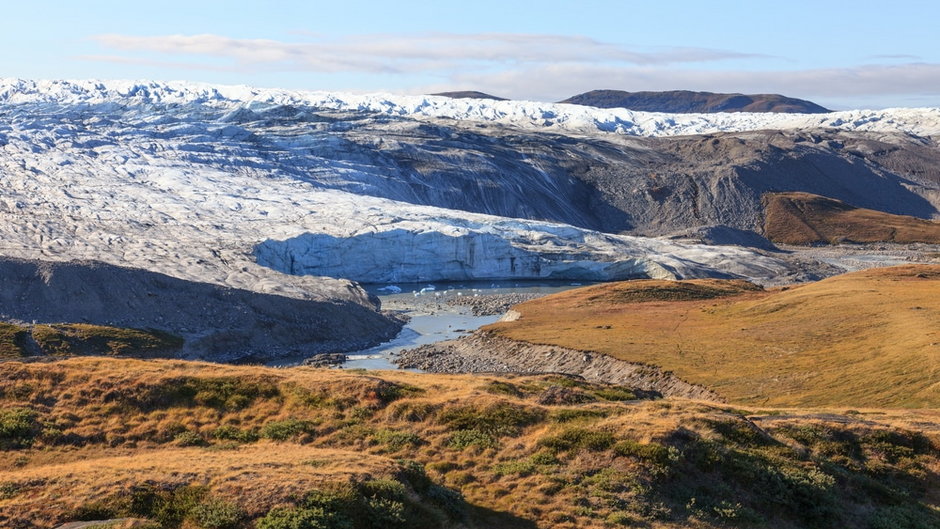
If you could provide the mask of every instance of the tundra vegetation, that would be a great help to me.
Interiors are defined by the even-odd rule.
[[[691,383],[706,386],[734,403],[761,406],[816,406],[940,408],[938,361],[940,353],[940,265],[908,265],[844,274],[813,283],[764,289],[740,280],[636,281],[603,284],[548,296],[514,306],[522,316],[513,322],[498,322],[483,329],[513,340],[606,354],[622,360],[658,366]]]
[[[508,528],[719,527],[937,527],[940,456],[940,415],[934,410],[775,409],[720,405],[677,399],[638,399],[626,388],[590,383],[578,378],[554,375],[534,376],[427,375],[404,372],[329,371],[310,368],[278,369],[164,360],[76,357],[48,363],[6,361],[0,376],[0,525],[17,529],[50,528],[69,521],[133,518],[164,528],[244,529],[504,527]]]

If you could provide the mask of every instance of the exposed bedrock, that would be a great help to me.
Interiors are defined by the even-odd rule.
[[[69,322],[164,330],[185,337],[184,355],[214,361],[262,361],[327,352],[359,349],[394,337],[402,323],[380,313],[373,306],[342,300],[323,301],[298,299],[183,280],[152,272],[92,262],[57,263],[0,258],[0,319],[44,323]]]

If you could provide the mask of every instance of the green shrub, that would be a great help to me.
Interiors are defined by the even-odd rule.
[[[538,444],[553,452],[572,451],[583,449],[594,451],[602,451],[610,448],[616,441],[613,435],[609,432],[588,430],[577,428],[570,428],[555,436],[544,437],[538,440]]]
[[[618,493],[628,491],[636,487],[637,483],[635,475],[611,468],[605,468],[583,480],[584,484],[594,487],[597,491],[601,491],[609,493]]]
[[[212,437],[216,439],[223,440],[235,441],[243,443],[249,443],[257,441],[260,437],[259,433],[253,430],[243,430],[231,425],[218,426],[212,433]]]
[[[363,496],[372,497],[380,497],[392,499],[401,499],[405,497],[406,489],[402,483],[391,479],[377,479],[363,482],[359,484],[359,491]]]
[[[367,500],[369,519],[373,528],[392,528],[401,527],[406,523],[405,510],[405,505],[403,502],[387,498],[379,497],[374,497]]]
[[[447,444],[452,448],[462,450],[472,446],[483,448],[495,448],[499,446],[499,442],[496,437],[486,432],[476,429],[460,430],[453,433],[448,440]]]
[[[302,508],[276,507],[256,522],[256,529],[353,529],[352,522],[346,517],[338,513],[327,511],[320,507]]]
[[[119,397],[127,404],[145,410],[161,409],[171,407],[188,407],[201,406],[227,410],[236,410],[243,409],[259,399],[273,399],[281,396],[280,390],[273,381],[251,377],[239,376],[209,378],[195,377],[181,377],[155,385],[143,387],[138,393]]]
[[[483,390],[489,393],[493,394],[506,395],[514,397],[522,397],[522,392],[513,384],[502,381],[492,381],[483,386]]]
[[[409,432],[390,430],[379,430],[372,434],[371,438],[391,451],[398,451],[407,447],[416,447],[421,445],[424,441],[416,434]]]
[[[678,452],[674,449],[669,448],[657,443],[648,443],[644,444],[629,440],[625,440],[617,443],[613,448],[615,454],[624,457],[633,457],[653,464],[662,467],[668,466],[678,459]]]
[[[246,517],[245,512],[235,503],[219,499],[210,499],[195,506],[188,514],[187,519],[193,521],[196,525],[202,529],[234,529],[240,526]]]
[[[0,449],[12,449],[25,448],[31,446],[39,431],[39,426],[36,412],[26,408],[8,408],[10,409],[0,410]]]
[[[16,496],[20,491],[20,487],[16,483],[10,482],[2,482],[0,485],[0,500],[10,499]]]
[[[536,469],[536,465],[530,460],[519,460],[500,463],[493,465],[492,470],[494,474],[501,476],[509,475],[528,476],[534,473]]]
[[[269,422],[262,427],[259,435],[263,438],[278,441],[286,441],[302,434],[312,434],[316,432],[316,424],[311,421],[291,419]]]
[[[534,454],[529,458],[531,462],[536,465],[552,465],[559,464],[559,461],[555,454],[549,451],[541,451]]]
[[[499,402],[480,408],[473,405],[459,406],[448,409],[441,413],[439,420],[454,430],[477,430],[495,437],[520,435],[522,428],[539,422],[544,419],[544,411],[538,409],[505,402]]]
[[[940,514],[933,513],[920,505],[904,504],[900,505],[883,507],[877,510],[870,518],[868,529],[935,529],[940,526]]]
[[[182,447],[203,446],[207,444],[205,440],[198,433],[191,431],[184,431],[175,436],[174,440],[177,445]]]

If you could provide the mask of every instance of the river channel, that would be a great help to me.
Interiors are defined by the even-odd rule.
[[[394,339],[369,349],[348,353],[348,360],[339,367],[346,369],[399,369],[393,362],[396,352],[426,344],[457,338],[498,320],[503,314],[475,316],[469,304],[461,304],[459,298],[517,294],[546,295],[583,286],[583,283],[556,282],[468,282],[464,283],[434,283],[387,285],[370,285],[365,288],[380,298],[383,310],[396,311],[410,319]]]

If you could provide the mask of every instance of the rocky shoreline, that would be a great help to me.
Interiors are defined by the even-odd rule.
[[[464,307],[468,307],[474,316],[500,315],[506,313],[512,306],[544,296],[546,294],[530,293],[511,293],[507,294],[491,294],[472,296],[460,296],[447,299],[447,303],[453,306]]]
[[[703,386],[689,383],[668,372],[652,366],[622,361],[605,355],[553,346],[539,345],[507,339],[485,331],[480,331],[459,339],[440,342],[402,351],[396,357],[395,362],[400,368],[421,370],[434,373],[505,373],[528,374],[560,373],[580,376],[589,381],[623,385],[667,397],[677,397],[716,402],[725,402],[720,395]]]

